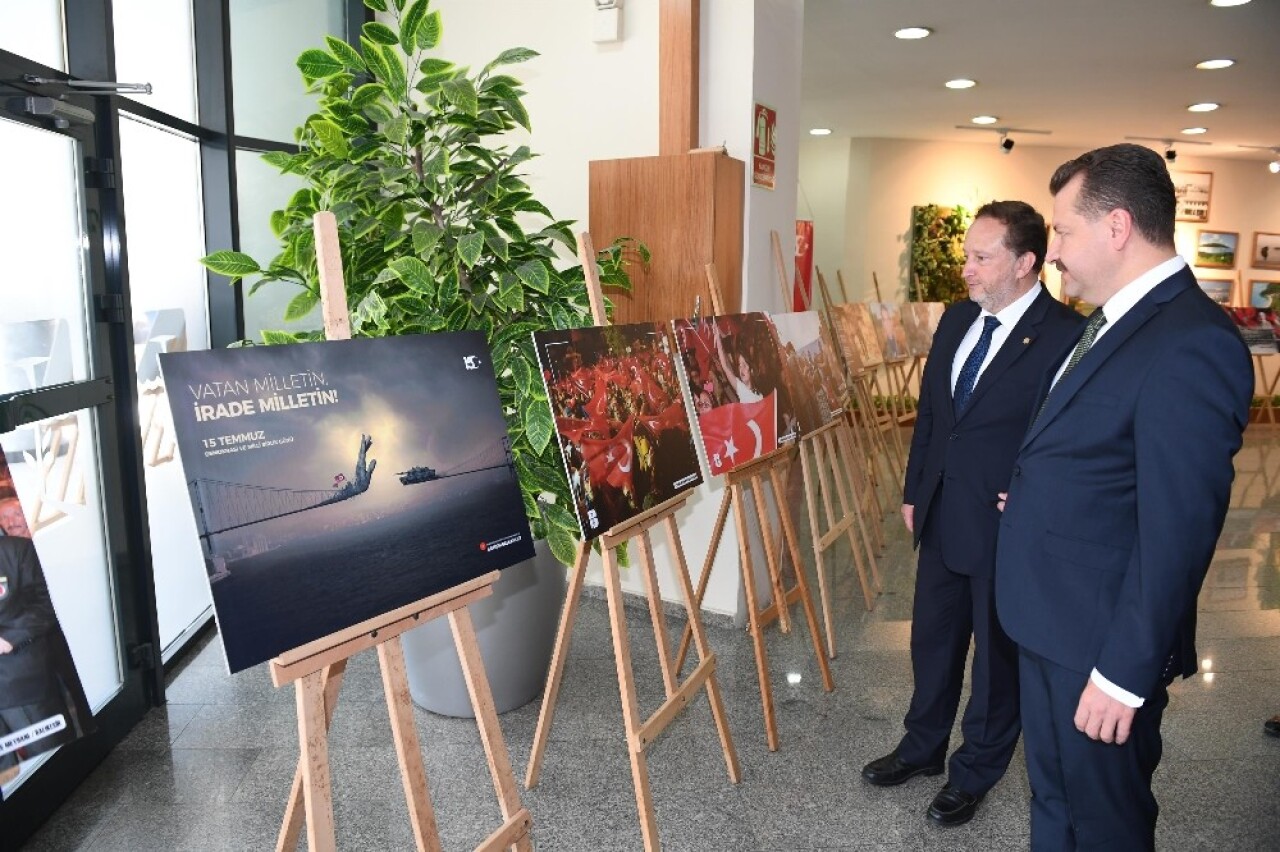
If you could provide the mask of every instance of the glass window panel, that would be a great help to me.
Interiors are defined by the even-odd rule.
[[[0,5],[0,48],[53,68],[66,71],[65,42],[61,0],[1,0]]]
[[[168,649],[194,625],[204,621],[211,612],[210,594],[182,469],[177,456],[166,391],[160,372],[160,353],[209,348],[207,278],[197,260],[204,252],[203,218],[198,144],[190,138],[157,127],[125,114],[120,123],[125,214],[128,231],[128,269],[131,288],[141,436],[161,646]]]
[[[343,0],[277,0],[267,3],[256,0],[230,0],[230,11],[235,131],[237,135],[287,142],[293,142],[293,132],[315,109],[314,97],[306,94],[302,78],[295,62],[304,49],[324,46],[325,34],[342,36],[345,18]]]
[[[191,4],[182,0],[116,0],[113,4],[117,81],[131,83],[152,83],[153,91],[151,95],[129,94],[140,102],[190,122],[196,122],[196,99]]]
[[[80,145],[67,137],[0,118],[0,185],[5,188],[0,200],[0,257],[5,258],[3,308],[0,314],[0,394],[32,389],[90,377],[86,316],[85,251],[87,240],[84,228],[83,199],[79,177]]]
[[[275,210],[285,207],[290,197],[306,183],[297,175],[282,175],[278,169],[264,162],[258,152],[238,151],[236,157],[241,250],[247,253],[264,266],[280,252],[281,244],[270,228],[270,214]],[[283,319],[288,302],[300,292],[297,286],[286,282],[269,282],[244,299],[245,337],[260,343],[262,329],[316,329],[322,324],[318,307],[302,320],[286,323]],[[246,279],[244,286],[247,294],[255,279]]]

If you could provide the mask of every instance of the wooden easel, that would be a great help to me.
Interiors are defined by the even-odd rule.
[[[475,849],[490,852],[510,847],[523,852],[531,852],[531,817],[520,801],[469,611],[466,606],[491,594],[500,572],[495,571],[281,654],[269,663],[273,684],[295,684],[300,756],[276,848],[280,852],[296,849],[305,819],[309,850],[336,850],[327,739],[348,659],[360,652],[376,646],[402,781],[417,849],[438,852],[441,847],[413,715],[400,634],[437,617],[448,616],[504,822]],[[333,213],[319,212],[313,218],[324,324],[328,339],[349,339],[350,332],[336,223]]]
[[[724,474],[724,492],[694,597],[695,607],[701,607],[722,539],[730,508],[734,511],[739,550],[739,562],[748,611],[748,624],[754,647],[768,749],[776,752],[779,742],[776,717],[764,638],[764,629],[776,619],[783,633],[790,632],[790,606],[799,600],[802,606],[825,689],[830,692],[834,686],[827,659],[822,649],[818,622],[786,496],[786,473],[797,451],[794,444],[769,453],[736,467]],[[746,491],[750,487],[765,552],[772,602],[762,607],[758,599],[746,505]],[[787,588],[782,576],[781,547],[775,548],[775,531],[768,514],[766,476],[772,492],[772,503],[779,516],[783,540],[790,555],[795,575],[794,586]],[[713,315],[721,314],[723,305],[714,265],[708,264],[706,270]],[[692,628],[692,623],[685,628],[676,657],[677,670],[681,668],[688,649]]]
[[[1280,365],[1269,376],[1267,366],[1280,364],[1280,357],[1275,355],[1254,353],[1253,358],[1259,382],[1265,391],[1261,398],[1261,405],[1255,423],[1261,424],[1265,421],[1269,426],[1277,423],[1276,407],[1273,401],[1277,385],[1280,381]]]
[[[609,530],[600,537],[606,593],[623,714],[624,727],[645,851],[655,852],[661,848],[650,786],[645,752],[663,730],[685,709],[700,690],[705,687],[731,782],[739,783],[741,772],[715,674],[716,658],[709,647],[699,613],[700,596],[695,600],[675,515],[690,497],[687,491]],[[667,700],[646,720],[640,715],[631,658],[617,553],[619,547],[636,539]],[[552,723],[591,548],[589,542],[580,542],[570,578],[525,779],[526,788],[532,789],[537,783]],[[672,664],[665,618],[654,562],[650,530],[661,523],[665,528],[668,544],[675,561],[674,574],[681,587],[688,616],[686,631],[691,633],[699,655],[699,664],[684,682],[677,680],[681,666]],[[589,235],[582,232],[577,241],[594,322],[602,326],[608,324],[596,266],[596,254]]]

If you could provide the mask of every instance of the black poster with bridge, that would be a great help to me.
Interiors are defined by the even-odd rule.
[[[454,333],[177,353],[160,356],[179,449],[205,558],[215,610],[230,671],[240,671],[296,647],[532,556],[532,542],[515,474],[488,349],[479,332]]]

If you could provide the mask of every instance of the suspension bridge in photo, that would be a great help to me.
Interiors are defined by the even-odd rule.
[[[354,477],[349,480],[344,473],[335,475],[333,487],[326,489],[294,489],[199,478],[189,482],[200,539],[207,540],[213,536],[279,518],[297,514],[357,497],[369,489],[378,460],[367,460],[366,456],[373,442],[370,436],[362,436]],[[509,445],[509,439],[504,435],[500,441],[483,447],[461,461],[439,469],[423,466],[413,467],[398,474],[401,484],[408,485],[467,475],[507,467],[514,477],[514,462]]]

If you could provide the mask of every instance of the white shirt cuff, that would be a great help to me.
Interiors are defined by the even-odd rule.
[[[1107,695],[1131,708],[1140,708],[1146,700],[1118,686],[1107,679],[1096,668],[1091,671],[1090,681]]]

